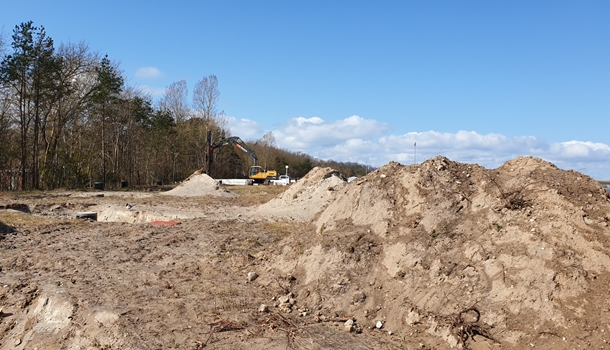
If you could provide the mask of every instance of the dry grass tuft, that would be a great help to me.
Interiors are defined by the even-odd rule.
[[[245,205],[256,205],[265,203],[276,197],[280,194],[284,192],[289,186],[257,185],[259,186],[227,186],[227,188],[238,195],[238,200]]]
[[[283,234],[298,232],[302,224],[300,224],[292,222],[287,222],[282,221],[278,222],[268,222],[264,223],[264,226],[266,230],[276,233]]]
[[[52,224],[58,224],[65,223],[65,220],[63,220],[52,218],[48,218],[12,210],[0,210],[0,223],[1,223],[7,226],[16,227],[35,227],[47,225]]]

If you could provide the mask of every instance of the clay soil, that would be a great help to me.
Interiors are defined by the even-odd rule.
[[[317,168],[292,186],[219,187],[204,174],[196,174],[172,192],[84,191],[0,193],[0,349],[454,349],[601,349],[610,347],[610,194],[589,177],[573,171],[565,171],[537,158],[519,157],[493,170],[438,157],[410,167],[392,163],[350,183],[330,168]],[[97,220],[76,219],[76,213],[97,212]],[[154,221],[179,225],[153,225]]]

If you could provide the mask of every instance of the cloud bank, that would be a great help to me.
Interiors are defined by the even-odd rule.
[[[361,163],[379,167],[391,161],[395,161],[405,164],[419,163],[437,155],[442,155],[459,162],[474,163],[490,168],[496,168],[505,162],[518,156],[535,156],[551,162],[563,169],[573,169],[591,176],[596,179],[610,179],[610,145],[576,140],[552,143],[534,136],[523,136],[511,137],[496,133],[480,134],[475,131],[460,131],[453,133],[430,131],[393,134],[389,125],[370,119],[365,119],[358,116],[352,116],[338,121],[326,121],[319,117],[305,118],[301,117],[288,120],[273,132],[279,147],[294,152],[304,152],[318,158]],[[232,133],[246,139],[255,139],[260,137],[265,130],[257,123],[251,120],[230,118],[229,123]]]

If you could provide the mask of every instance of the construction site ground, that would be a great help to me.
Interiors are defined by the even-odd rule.
[[[137,191],[0,192],[0,349],[252,349],[610,349],[610,194],[592,179],[575,171],[565,171],[537,158],[519,157],[494,170],[437,157],[418,165],[405,166],[392,162],[350,183],[330,168],[317,168],[291,186],[246,186],[224,187],[200,172],[173,188]],[[75,218],[78,213],[96,213],[97,220]]]

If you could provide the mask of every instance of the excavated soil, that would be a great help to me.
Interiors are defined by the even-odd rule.
[[[418,165],[404,166],[394,162],[350,183],[330,168],[316,168],[292,186],[252,186],[232,189],[230,196],[216,196],[216,183],[190,181],[189,197],[130,192],[66,193],[0,194],[0,349],[452,349],[608,349],[610,326],[610,194],[589,177],[531,157],[516,158],[495,169],[454,162],[441,156]],[[98,221],[74,220],[75,212],[98,212]],[[151,226],[152,221],[173,220],[181,223],[174,226]]]
[[[186,197],[213,196],[232,197],[236,195],[228,190],[222,185],[218,183],[212,178],[200,170],[198,170],[173,189],[166,192],[162,192],[161,194],[166,195]]]

